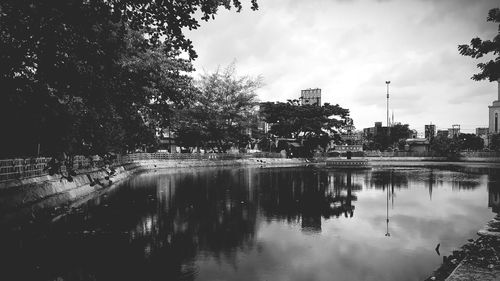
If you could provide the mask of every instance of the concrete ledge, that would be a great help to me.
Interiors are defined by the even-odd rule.
[[[470,280],[476,280],[487,281],[500,280],[500,262],[499,258],[500,250],[500,216],[497,215],[494,219],[487,223],[482,229],[478,231],[479,238],[475,241],[471,240],[457,251],[453,251],[453,255],[443,259],[444,261],[440,268],[434,272],[433,276],[426,279],[427,280],[463,281]],[[455,264],[458,259],[459,263]],[[445,272],[451,272],[448,274]]]
[[[52,211],[62,208],[72,202],[119,183],[137,173],[144,171],[159,169],[196,167],[239,166],[257,166],[261,167],[294,166],[307,164],[307,160],[301,159],[271,158],[249,158],[247,159],[225,160],[145,160],[115,167],[115,174],[107,180],[108,173],[103,169],[97,169],[81,171],[75,176],[71,182],[59,175],[49,176],[43,176],[5,183],[0,188],[0,225],[8,225],[12,222],[17,222],[25,220],[34,220],[41,216],[57,215]]]

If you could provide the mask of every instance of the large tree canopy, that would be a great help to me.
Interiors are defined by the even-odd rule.
[[[256,102],[256,91],[261,85],[261,79],[244,76],[240,77],[236,75],[235,65],[232,64],[223,70],[219,69],[213,73],[202,75],[197,83],[198,94],[193,97],[193,104],[178,110],[176,122],[173,126],[182,145],[190,147],[202,147],[220,152],[224,152],[232,146],[243,147],[250,141],[249,131],[257,125],[255,108]]]
[[[325,148],[329,141],[333,139],[339,140],[339,130],[341,130],[349,119],[349,110],[343,108],[338,105],[332,105],[326,102],[323,106],[311,105],[300,105],[299,100],[290,100],[286,103],[278,102],[277,103],[269,102],[262,103],[260,109],[261,115],[266,122],[271,124],[270,133],[278,137],[300,139],[305,141],[305,145],[311,150],[318,145]]]
[[[480,72],[472,76],[472,79],[477,81],[487,79],[491,82],[500,79],[500,24],[499,24],[498,33],[492,40],[483,40],[477,37],[472,39],[470,45],[459,45],[458,47],[460,54],[478,59],[490,53],[497,57],[486,62],[482,62],[477,65],[480,70]],[[500,8],[490,9],[487,18],[488,22],[500,23]]]
[[[371,135],[368,136],[367,141],[364,146],[366,150],[386,150],[392,148],[404,149],[404,145],[406,144],[406,139],[410,138],[411,134],[411,131],[408,124],[394,124],[390,129],[388,134],[386,133],[379,133],[375,136]]]
[[[241,1],[217,0],[180,1],[74,0],[6,0],[0,2],[0,84],[2,91],[0,97],[0,126],[4,132],[0,142],[0,157],[23,156],[35,155],[40,144],[42,153],[49,154],[63,151],[73,153],[100,153],[111,150],[127,150],[154,145],[154,133],[158,127],[168,124],[172,106],[185,103],[194,91],[188,74],[192,69],[190,61],[179,59],[180,52],[187,51],[192,59],[196,57],[190,41],[182,34],[183,28],[193,29],[198,27],[197,15],[204,21],[214,17],[219,7],[241,9]],[[256,1],[251,1],[253,10],[257,8]]]

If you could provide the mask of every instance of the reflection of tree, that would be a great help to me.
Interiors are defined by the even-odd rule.
[[[268,182],[259,184],[266,190],[261,193],[261,206],[266,216],[272,218],[284,219],[288,221],[301,221],[302,228],[307,231],[321,231],[321,218],[326,219],[343,215],[346,217],[352,217],[354,212],[354,207],[351,202],[356,200],[356,196],[352,194],[352,190],[358,190],[362,188],[358,185],[351,184],[351,176],[350,172],[338,172],[330,174],[324,171],[316,171],[312,174],[310,170],[298,169],[288,169],[278,173],[269,175]]]
[[[460,172],[440,171],[436,169],[408,169],[374,170],[370,172],[317,170],[304,168],[283,168],[279,169],[207,169],[165,174],[149,174],[138,177],[128,185],[124,185],[105,196],[94,199],[84,211],[75,213],[51,228],[52,232],[43,239],[24,239],[18,248],[11,242],[2,255],[9,257],[9,263],[4,268],[23,274],[19,279],[40,279],[33,276],[47,276],[46,280],[53,280],[60,276],[65,280],[156,280],[160,278],[193,280],[198,272],[194,261],[207,257],[223,264],[237,265],[236,253],[254,246],[258,217],[263,215],[266,219],[300,223],[303,231],[321,232],[323,220],[340,216],[353,217],[355,208],[356,192],[363,188],[361,184],[387,191],[387,218],[389,218],[390,199],[394,200],[394,188],[406,188],[418,182],[430,187],[464,179],[470,182],[480,182],[484,174],[464,175]],[[490,196],[490,206],[497,210],[493,203],[500,202],[500,172],[490,170],[488,187]],[[41,270],[25,270],[28,265],[40,265]]]
[[[25,247],[17,251],[19,256],[30,257],[37,265],[50,252],[50,257],[42,266],[63,276],[61,270],[67,272],[70,280],[156,280],[166,277],[173,280],[193,280],[197,270],[193,261],[198,254],[207,252],[216,259],[226,258],[225,262],[235,264],[235,249],[252,247],[256,224],[256,205],[250,199],[256,197],[250,185],[250,173],[246,170],[205,170],[188,173],[181,173],[159,176],[153,174],[140,177],[131,185],[121,187],[104,199],[100,197],[86,207],[84,211],[68,217],[56,225],[48,241],[37,242],[35,247]],[[77,272],[83,272],[79,277],[71,276]],[[17,264],[29,264],[24,257],[25,262]]]
[[[491,207],[493,212],[499,214],[500,214],[500,174],[498,170],[494,170],[489,173],[488,186],[488,207]]]
[[[409,178],[413,173],[411,171],[403,170],[393,170],[386,169],[382,170],[376,170],[371,173],[371,175],[365,178],[365,185],[377,189],[381,189],[385,190],[388,186],[398,188],[398,189],[403,188],[408,188],[408,184]]]
[[[451,185],[452,189],[466,190],[478,188],[481,184],[481,178],[485,171],[484,169],[473,169],[464,167],[446,166],[447,167],[425,168],[392,169],[376,170],[372,171],[370,175],[365,178],[365,185],[377,189],[384,189],[390,187],[394,189],[408,188],[408,183],[424,183],[429,190],[430,197],[432,197],[432,191],[435,186],[442,186],[446,183]]]
[[[187,268],[181,266],[195,257],[197,253],[207,251],[217,258],[224,256],[229,263],[234,263],[234,249],[246,246],[250,246],[255,232],[256,207],[249,199],[249,193],[254,191],[239,186],[248,182],[248,174],[243,174],[235,170],[216,170],[209,173],[201,173],[174,175],[170,176],[171,180],[168,191],[165,187],[160,188],[164,191],[157,204],[158,222],[149,236],[152,240],[159,238],[151,247],[156,250],[154,260],[161,260],[163,272],[167,266],[174,273],[185,275],[189,275],[193,272],[182,272]],[[175,189],[175,195],[170,197],[171,189]],[[192,266],[187,270],[195,270]],[[168,276],[175,276],[169,272]]]

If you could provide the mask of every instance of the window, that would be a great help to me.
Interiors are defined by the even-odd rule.
[[[498,133],[498,113],[495,113],[495,118],[494,123],[495,121],[494,129],[495,133]]]

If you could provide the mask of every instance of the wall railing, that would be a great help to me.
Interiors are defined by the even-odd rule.
[[[128,164],[139,161],[152,160],[231,160],[254,157],[257,158],[281,158],[281,153],[260,152],[258,153],[231,154],[219,153],[207,153],[203,154],[199,153],[137,153],[112,156],[106,159],[96,156],[84,157],[86,156],[74,156],[72,160],[69,158],[62,162],[59,173],[67,173],[69,169],[76,171],[85,169],[100,168],[107,164],[112,166]],[[48,157],[38,157],[40,158],[10,159],[6,159],[0,160],[0,182],[4,182],[12,180],[17,180],[40,176],[49,175],[50,162],[52,158]]]

